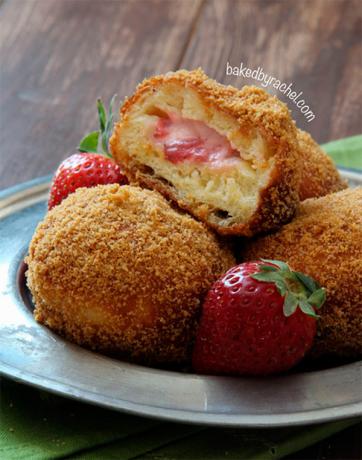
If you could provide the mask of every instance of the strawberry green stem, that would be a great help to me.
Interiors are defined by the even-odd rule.
[[[315,318],[320,317],[315,313],[315,309],[319,309],[325,301],[326,297],[325,289],[320,286],[314,279],[302,273],[293,271],[290,268],[285,262],[275,260],[261,259],[266,265],[260,265],[260,272],[250,276],[258,281],[271,283],[275,285],[278,291],[284,298],[283,312],[287,317],[292,315],[299,308],[304,313]]]
[[[86,135],[81,141],[78,148],[80,152],[93,153],[97,153],[102,154],[109,158],[113,158],[109,150],[109,141],[112,133],[114,118],[113,109],[116,97],[116,93],[111,99],[107,113],[103,103],[99,97],[97,100],[97,107],[99,123],[99,131],[94,131]]]

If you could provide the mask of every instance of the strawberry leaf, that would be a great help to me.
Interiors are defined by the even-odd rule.
[[[253,279],[264,282],[268,282],[272,283],[279,282],[283,282],[283,279],[279,272],[261,272],[263,273],[258,273],[251,275],[250,275]]]
[[[278,270],[275,266],[266,265],[262,265],[258,268],[261,268],[259,269],[265,272],[269,271],[273,271],[274,272]]]
[[[287,286],[285,282],[281,281],[276,281],[275,284],[280,295],[284,297],[287,292]]]
[[[113,123],[114,119],[113,110],[114,103],[117,95],[115,94],[112,98],[110,102],[108,113],[106,117],[105,125],[103,130],[101,130],[102,140],[102,148],[105,155],[111,156],[108,151],[109,141],[110,138],[112,133]]]
[[[316,314],[313,308],[309,303],[309,302],[303,299],[300,299],[299,302],[299,307],[305,314],[314,318],[319,318],[319,315]]]
[[[78,148],[80,152],[93,153],[98,153],[98,149],[99,131],[93,131],[87,135],[81,140]]]
[[[270,284],[274,284],[278,291],[281,296],[284,296],[288,290],[286,284],[282,275],[280,271],[274,272],[266,271],[268,272],[257,273],[249,276],[252,278],[258,281],[272,283]]]
[[[312,293],[317,289],[320,287],[312,278],[302,273],[298,272],[294,272],[299,281]]]
[[[105,131],[103,131],[101,140],[102,142],[102,149],[104,154],[108,155],[108,149],[107,136]]]
[[[261,259],[263,262],[270,263],[277,266],[278,267],[282,270],[290,270],[288,265],[284,262],[276,260],[265,259]]]
[[[292,315],[296,310],[298,306],[298,300],[294,294],[290,292],[287,292],[287,293],[284,300],[283,308],[283,312],[286,317],[288,317]]]
[[[114,94],[111,99],[109,107],[108,115],[108,119],[112,118],[113,121],[113,108],[117,95],[118,94]]]
[[[100,130],[102,133],[105,129],[107,116],[106,117],[106,113],[104,105],[101,99],[99,97],[97,100],[97,105],[99,120]]]
[[[326,295],[325,290],[324,288],[320,288],[312,293],[308,299],[308,303],[318,309],[322,306],[326,299]]]

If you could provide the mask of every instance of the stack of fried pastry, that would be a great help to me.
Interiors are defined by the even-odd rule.
[[[36,318],[75,341],[99,350],[116,352],[140,362],[179,362],[187,360],[202,300],[214,280],[236,262],[226,241],[228,236],[242,237],[241,259],[264,257],[285,260],[293,268],[312,276],[327,288],[327,298],[319,323],[319,335],[313,353],[318,356],[328,353],[356,356],[362,353],[361,318],[361,278],[362,268],[361,189],[341,191],[347,187],[330,159],[310,136],[296,127],[285,104],[258,88],[247,86],[240,90],[214,82],[199,69],[194,71],[181,70],[145,80],[124,104],[110,142],[111,152],[130,180],[131,186],[105,186],[76,192],[48,214],[38,229],[30,246],[28,280],[36,305]]]

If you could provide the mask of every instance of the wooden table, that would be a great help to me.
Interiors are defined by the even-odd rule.
[[[226,75],[227,62],[233,66],[262,67],[265,72],[303,92],[303,97],[316,116],[310,123],[295,105],[289,101],[289,106],[298,126],[309,131],[320,142],[360,133],[362,117],[362,99],[361,4],[359,0],[244,0],[240,1],[206,0],[138,0],[130,1],[52,0],[4,0],[0,6],[0,50],[1,68],[0,93],[1,135],[0,188],[52,172],[61,160],[74,151],[81,137],[87,132],[97,128],[95,101],[99,95],[107,102],[115,92],[122,99],[133,91],[136,84],[146,76],[180,68],[194,68],[200,66],[211,76],[222,82],[240,87],[246,83],[253,84],[252,79]],[[290,458],[346,459],[359,458],[361,449],[359,425]],[[279,96],[281,92],[270,90]]]

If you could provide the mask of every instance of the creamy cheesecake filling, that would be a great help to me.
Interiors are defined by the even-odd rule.
[[[173,113],[169,113],[167,117],[159,117],[152,133],[152,141],[156,147],[163,151],[166,159],[174,164],[178,164],[186,162],[196,164],[207,164],[209,167],[217,169],[224,169],[235,166],[240,160],[240,153],[231,144],[227,138],[201,121],[185,118]]]
[[[268,150],[264,139],[259,131],[241,128],[238,122],[226,114],[209,107],[205,109],[198,96],[192,89],[166,88],[151,94],[144,102],[140,102],[124,120],[120,137],[121,149],[130,153],[135,165],[139,165],[139,177],[154,183],[158,181],[168,187],[177,199],[193,208],[197,213],[206,215],[209,222],[225,227],[247,221],[253,214],[258,204],[259,192],[269,181],[269,174],[273,164],[273,158]]]

